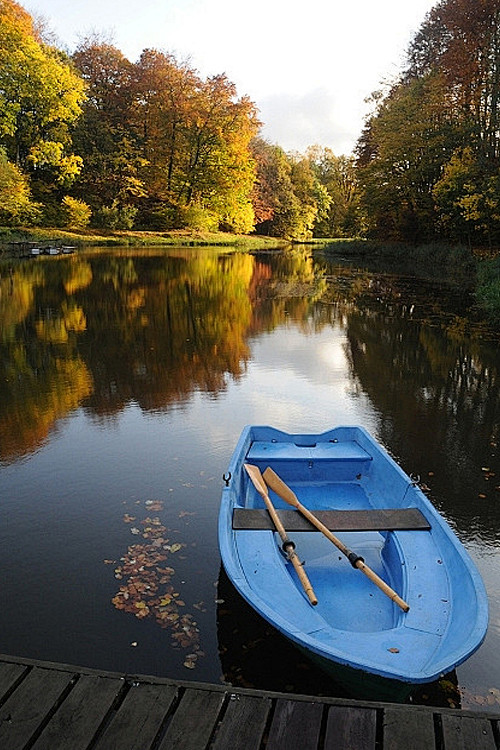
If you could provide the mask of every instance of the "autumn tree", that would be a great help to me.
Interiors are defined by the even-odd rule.
[[[400,77],[386,94],[377,100],[357,145],[358,169],[363,201],[372,233],[387,238],[419,240],[441,236],[472,241],[491,241],[500,236],[499,210],[496,195],[500,172],[500,0],[441,0],[430,12],[409,46],[406,66]]]
[[[499,107],[500,103],[500,0],[441,0],[430,12],[420,30],[415,36],[408,53],[407,75],[421,77],[437,69],[444,78],[455,108],[472,126],[474,134],[486,156],[496,160],[500,155]]]
[[[248,147],[259,126],[254,105],[247,97],[237,98],[235,86],[223,75],[211,77],[204,82],[188,64],[177,62],[173,56],[154,50],[144,50],[136,67],[138,85],[135,109],[137,131],[142,142],[143,155],[147,163],[144,173],[150,202],[165,227],[192,222],[195,217],[208,228],[222,227],[234,231],[250,231],[253,226],[253,212],[249,198],[254,178],[254,168]]]
[[[298,154],[288,154],[279,146],[270,144],[263,139],[257,138],[252,143],[252,151],[257,167],[257,176],[252,197],[257,222],[256,231],[261,234],[292,239],[304,239],[312,236],[316,220],[326,214],[330,201],[329,194],[316,175],[309,158]]]
[[[94,223],[114,228],[130,228],[136,210],[134,204],[146,194],[140,172],[146,163],[141,153],[139,140],[133,126],[133,115],[137,86],[134,66],[109,42],[94,36],[83,41],[73,55],[73,60],[87,86],[87,96],[83,106],[83,111],[75,129],[74,142],[84,161],[83,170],[76,189],[76,194],[88,201],[94,213]]]

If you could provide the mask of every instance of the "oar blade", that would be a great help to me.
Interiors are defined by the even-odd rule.
[[[265,482],[263,478],[260,470],[257,466],[245,463],[244,467],[248,474],[252,482],[257,490],[261,496],[265,498],[268,494],[268,490]]]
[[[267,467],[262,475],[268,487],[270,488],[280,497],[286,502],[294,507],[298,507],[299,503],[297,496],[273,470],[271,467]]]

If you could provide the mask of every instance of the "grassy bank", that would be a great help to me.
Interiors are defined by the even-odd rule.
[[[0,228],[0,252],[8,253],[17,243],[30,242],[45,244],[52,242],[69,245],[84,246],[94,245],[103,246],[158,246],[162,245],[171,246],[177,245],[204,246],[212,245],[223,246],[239,246],[252,249],[279,247],[287,245],[285,241],[268,237],[230,234],[221,232],[213,233],[182,230],[169,232],[124,231],[82,230],[65,230],[54,228]]]

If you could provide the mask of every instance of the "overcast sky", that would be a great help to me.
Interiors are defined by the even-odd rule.
[[[239,95],[249,95],[260,110],[260,118],[264,123],[262,136],[287,150],[304,152],[308,146],[317,144],[331,148],[337,155],[350,153],[361,131],[367,106],[364,101],[382,82],[395,76],[400,70],[407,45],[437,0],[321,0],[254,0],[250,3],[225,0],[77,0],[21,0],[21,4],[32,14],[44,18],[61,43],[72,51],[80,39],[91,32],[102,32],[111,36],[113,43],[133,62],[144,48],[152,47],[175,54],[180,61],[187,58],[203,77],[223,73],[235,84]]]

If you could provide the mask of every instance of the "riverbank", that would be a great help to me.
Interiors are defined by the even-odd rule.
[[[191,246],[239,246],[251,249],[265,249],[283,247],[289,244],[286,240],[262,236],[239,235],[220,232],[213,233],[184,230],[165,232],[131,231],[110,231],[85,229],[79,230],[64,230],[56,228],[0,228],[0,254],[6,254],[14,247],[20,243],[54,243],[77,246],[121,246],[125,245],[134,246],[186,245]]]

